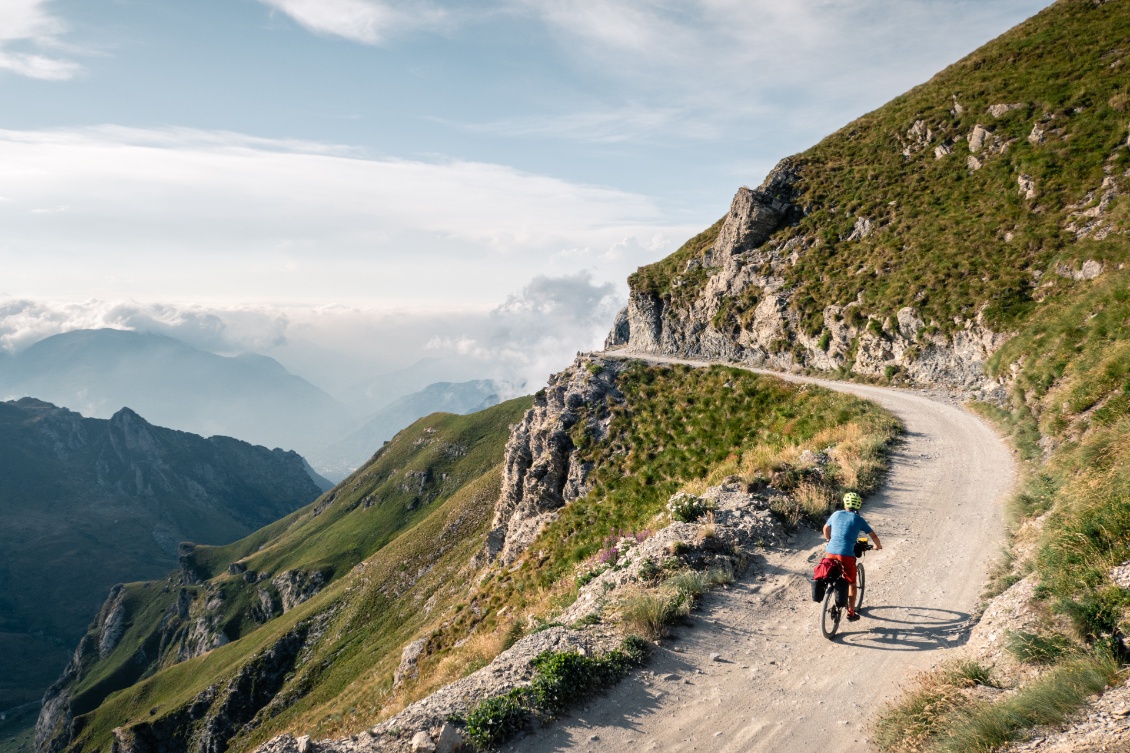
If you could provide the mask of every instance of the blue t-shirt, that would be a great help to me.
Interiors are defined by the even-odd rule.
[[[831,529],[831,537],[826,546],[826,553],[847,556],[854,556],[854,545],[860,533],[870,534],[872,529],[862,516],[857,513],[845,510],[838,510],[829,517],[827,524]]]

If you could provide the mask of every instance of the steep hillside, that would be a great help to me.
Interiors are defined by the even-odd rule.
[[[343,436],[354,425],[345,407],[317,387],[286,371],[276,360],[254,354],[226,357],[203,351],[170,337],[129,331],[104,329],[75,331],[49,337],[0,362],[0,396],[15,398],[31,395],[91,416],[105,418],[127,405],[158,424],[208,436],[220,434],[271,447],[280,447],[308,454]]]
[[[176,565],[178,543],[185,540],[227,543],[290,513],[321,493],[298,454],[254,446],[226,437],[205,438],[151,425],[130,409],[121,409],[110,420],[92,419],[29,397],[0,404],[0,613],[0,711],[38,699],[66,663],[67,655],[113,584],[123,581],[157,577]]]
[[[608,342],[642,351],[725,358],[786,368],[797,366],[921,384],[947,384],[1001,398],[998,381],[985,384],[984,362],[1032,312],[1036,301],[1068,291],[1126,258],[1128,215],[1120,198],[1130,189],[1127,125],[1130,120],[1130,64],[1125,61],[1130,24],[1125,2],[1062,1],[882,108],[851,123],[806,152],[784,160],[757,190],[740,189],[728,215],[669,257],[631,276],[631,298]]]
[[[1032,725],[1054,723],[1112,681],[1130,656],[1130,458],[1126,438],[1130,400],[1130,237],[1130,1],[1063,0],[878,110],[846,126],[808,151],[782,161],[757,189],[740,188],[727,215],[669,257],[632,275],[629,306],[617,317],[607,347],[807,370],[878,382],[947,388],[982,401],[979,408],[1009,431],[1027,460],[1026,482],[1010,510],[1016,546],[1000,568],[994,591],[1007,590],[997,611],[1027,615],[1000,628],[990,659],[974,652],[971,665],[934,674],[888,714],[877,735],[885,751],[988,750],[1025,734]]]
[[[898,431],[895,422],[873,404],[726,368],[655,367],[613,360],[581,359],[529,400],[511,401],[469,416],[429,416],[400,433],[364,467],[310,507],[234,545],[186,552],[181,570],[163,583],[130,585],[107,603],[63,679],[50,693],[40,719],[40,749],[133,751],[249,750],[281,733],[322,736],[378,729],[398,750],[406,749],[415,731],[455,714],[418,699],[480,668],[485,675],[446,693],[464,713],[531,666],[521,653],[498,675],[483,667],[508,647],[584,645],[591,640],[605,646],[621,621],[612,602],[602,618],[595,592],[625,598],[606,562],[609,548],[623,548],[672,522],[666,506],[673,493],[702,494],[708,484],[731,483],[729,495],[759,505],[756,513],[720,511],[715,541],[674,547],[649,577],[677,576],[690,583],[708,582],[693,570],[718,561],[733,569],[745,556],[727,526],[747,531],[742,546],[765,546],[781,531],[770,510],[790,521],[821,514],[844,486],[868,490],[881,479],[885,446]],[[232,641],[186,661],[192,625],[226,635]],[[97,650],[117,609],[131,616],[131,627],[103,659]],[[153,664],[140,668],[135,661],[138,646],[152,646]],[[576,622],[576,631],[553,626],[557,620]],[[649,546],[659,552],[666,544],[661,536]],[[692,534],[699,526],[677,523]]]
[[[402,429],[418,419],[437,411],[464,414],[481,410],[499,403],[499,385],[490,380],[475,380],[461,383],[439,382],[429,385],[423,389],[395,400],[369,416],[359,428],[344,438],[310,455],[309,460],[331,479],[340,480],[367,461],[376,449]]]
[[[130,583],[112,593],[59,683],[48,693],[39,723],[40,748],[83,747],[104,747],[110,730],[153,706],[176,723],[184,703],[220,678],[241,671],[253,676],[275,661],[283,674],[292,671],[298,650],[322,652],[298,674],[265,681],[267,697],[216,699],[200,711],[226,717],[230,735],[277,694],[283,709],[316,687],[327,690],[363,672],[425,618],[394,598],[370,594],[384,605],[357,599],[359,583],[416,593],[455,586],[450,580],[467,563],[486,524],[498,483],[498,470],[509,427],[529,407],[529,399],[517,399],[471,416],[436,414],[400,433],[363,468],[312,504],[229,546],[183,548],[179,569],[163,581]],[[240,710],[222,709],[225,702],[256,704],[239,720]],[[125,688],[108,706],[99,707],[110,693]],[[227,740],[216,730],[217,746]]]

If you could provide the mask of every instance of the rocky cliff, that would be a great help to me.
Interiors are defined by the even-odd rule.
[[[862,314],[860,301],[824,306],[815,329],[794,303],[795,292],[787,283],[788,271],[814,242],[789,230],[812,209],[797,203],[804,169],[793,159],[783,160],[757,189],[739,188],[728,212],[703,252],[683,260],[666,293],[645,285],[638,275],[632,278],[628,305],[618,314],[604,347],[632,352],[731,362],[783,370],[802,368],[830,371],[845,370],[870,377],[889,377],[896,373],[915,386],[954,388],[982,398],[1000,400],[1004,394],[999,382],[985,376],[985,363],[1007,337],[986,327],[978,315],[945,335],[922,320],[914,307],[906,306],[886,320]],[[853,225],[852,235],[862,238],[873,231],[869,220]]]
[[[610,418],[609,405],[624,400],[614,381],[621,364],[615,361],[580,358],[572,367],[552,376],[547,386],[535,395],[534,405],[511,431],[506,447],[501,494],[496,503],[492,529],[488,539],[488,554],[491,559],[498,558],[505,564],[512,563],[564,505],[590,491],[587,481],[593,465],[576,459],[577,439],[586,442],[601,441],[606,437]]]

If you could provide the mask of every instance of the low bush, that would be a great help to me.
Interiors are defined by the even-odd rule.
[[[1031,664],[1052,664],[1073,650],[1073,644],[1064,636],[1057,634],[1044,635],[1023,631],[1016,631],[1008,634],[1006,645],[1007,650],[1020,661]]]
[[[621,607],[621,618],[627,627],[651,640],[656,640],[667,635],[668,626],[677,619],[690,613],[690,603],[681,593],[672,589],[661,589],[636,594],[625,599]]]
[[[504,694],[483,700],[467,714],[465,730],[467,737],[478,750],[488,750],[511,738],[528,727],[531,719],[529,711],[523,704],[523,690],[516,688]]]
[[[637,636],[629,636],[615,649],[597,657],[589,657],[577,652],[543,652],[533,659],[534,675],[529,687],[513,689],[504,694],[483,700],[467,714],[465,730],[467,737],[478,750],[491,750],[529,727],[533,717],[552,718],[563,713],[576,703],[618,682],[633,668],[645,662],[650,651],[647,642]]]
[[[674,496],[667,504],[667,509],[673,520],[689,523],[697,521],[701,517],[714,509],[714,505],[710,502],[691,495],[681,493]]]

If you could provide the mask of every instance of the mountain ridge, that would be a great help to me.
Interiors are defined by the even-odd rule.
[[[112,329],[78,330],[48,337],[0,362],[0,392],[15,398],[28,394],[99,417],[107,417],[126,405],[162,424],[205,436],[220,435],[233,436],[256,444],[310,452],[343,435],[353,420],[346,408],[328,394],[294,374],[270,357],[249,353],[228,357],[208,352],[166,335]]]
[[[0,605],[0,623],[3,627],[4,708],[38,697],[64,662],[68,646],[78,639],[93,612],[114,583],[158,575],[177,562],[179,542],[191,539],[220,543],[255,529],[284,515],[320,493],[300,456],[293,452],[274,451],[225,437],[206,438],[152,425],[131,409],[123,408],[108,419],[88,418],[38,399],[0,402],[0,521],[4,542],[0,556],[0,582],[5,596]],[[38,669],[22,664],[35,651],[49,657]]]

